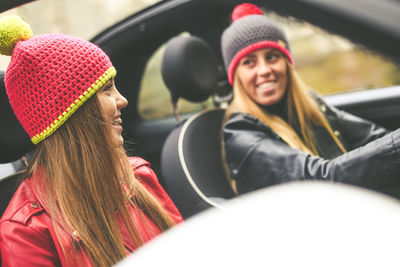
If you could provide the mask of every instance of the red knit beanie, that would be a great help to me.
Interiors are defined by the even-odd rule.
[[[116,71],[107,55],[98,47],[92,43],[79,38],[61,34],[44,34],[33,37],[30,27],[18,17],[13,16],[0,20],[0,54],[12,54],[11,61],[6,71],[5,78],[5,84],[10,103],[17,117],[35,145],[49,136],[59,127],[89,98],[110,79],[116,75]]]

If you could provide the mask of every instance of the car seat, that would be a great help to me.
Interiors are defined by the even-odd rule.
[[[26,166],[26,162],[24,159],[24,155],[34,148],[29,137],[22,127],[15,115],[9,103],[5,88],[4,79],[4,72],[0,70],[0,119],[2,126],[0,133],[0,173],[5,173],[5,168],[11,169],[5,177],[0,177],[0,218],[3,213],[19,184],[24,172],[23,170]]]
[[[217,108],[209,110],[204,110],[192,116],[185,121],[180,123],[169,135],[164,144],[161,155],[161,182],[184,217],[187,218],[201,211],[211,207],[218,207],[222,201],[234,197],[235,195],[225,175],[222,162],[221,149],[221,133],[224,109]],[[218,72],[216,55],[205,41],[195,36],[185,37],[178,36],[171,39],[166,45],[162,63],[162,75],[165,83],[170,91],[174,107],[180,97],[193,102],[201,102],[208,98],[218,87]]]

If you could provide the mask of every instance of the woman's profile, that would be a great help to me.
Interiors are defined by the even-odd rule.
[[[233,87],[234,98],[226,112],[223,130],[223,152],[227,173],[232,179],[233,185],[240,194],[261,188],[285,182],[304,180],[323,180],[358,185],[400,197],[398,175],[400,168],[398,164],[399,130],[391,132],[373,123],[327,105],[319,95],[311,91],[296,73],[289,43],[283,29],[274,21],[263,15],[262,10],[252,4],[245,3],[236,7],[232,14],[233,23],[223,32],[221,39],[221,47],[228,79]]]
[[[109,266],[117,262],[155,236],[182,221],[179,212],[159,183],[148,162],[140,158],[128,158],[123,146],[121,110],[128,105],[127,101],[118,91],[114,83],[116,71],[107,55],[96,45],[79,38],[63,34],[45,34],[34,36],[29,25],[16,16],[3,18],[0,22],[1,34],[0,53],[12,56],[5,75],[5,84],[10,103],[18,119],[36,146],[24,178],[0,221],[0,252],[3,266],[24,266],[28,263],[32,266]]]

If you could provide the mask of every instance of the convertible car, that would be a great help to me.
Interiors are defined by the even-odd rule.
[[[67,19],[71,16],[61,14],[78,12],[75,25],[79,24],[77,32],[69,32],[67,27],[61,28],[63,32],[82,36],[94,42],[108,53],[117,70],[116,84],[119,90],[129,101],[128,107],[122,111],[126,148],[130,154],[140,156],[150,161],[161,182],[185,218],[189,218],[209,208],[220,208],[228,200],[236,197],[225,177],[221,162],[220,141],[221,121],[224,109],[231,99],[231,89],[227,81],[220,50],[220,35],[229,24],[231,11],[240,2],[236,0],[187,0],[135,1],[140,8],[128,8],[121,12],[114,12],[112,22],[108,24],[101,20],[101,15],[115,11],[114,1],[98,1],[106,3],[100,16],[91,17],[84,12],[99,12],[100,8],[88,8],[89,1],[53,1],[1,0],[0,12],[15,13],[35,20],[32,30],[47,32],[59,29],[48,25],[59,18]],[[400,52],[400,2],[391,0],[248,0],[262,8],[267,15],[282,23],[289,37],[298,71],[331,104],[391,129],[400,128]],[[4,74],[0,72],[0,114],[2,127],[0,133],[0,216],[16,188],[33,146],[14,116],[8,104],[3,82]],[[51,2],[53,7],[60,3],[52,21],[40,23],[39,12]],[[45,23],[49,28],[43,29]]]

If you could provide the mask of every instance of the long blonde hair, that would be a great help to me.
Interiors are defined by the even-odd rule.
[[[144,211],[162,232],[174,225],[174,221],[157,201],[140,183],[135,177],[124,149],[113,147],[109,132],[110,126],[106,124],[103,118],[97,96],[93,96],[63,125],[49,137],[37,145],[27,173],[28,177],[38,171],[42,174],[43,184],[37,186],[45,205],[49,210],[55,229],[59,229],[55,218],[61,218],[62,227],[71,232],[77,231],[82,245],[87,252],[95,266],[110,266],[126,256],[126,251],[121,233],[121,229],[115,214],[119,213],[132,241],[137,247],[143,244],[143,239],[134,224],[127,208],[127,202],[131,202],[136,208]],[[73,251],[64,251],[67,256],[73,258]],[[126,192],[125,185],[131,192]],[[58,235],[61,246],[63,242]],[[129,195],[135,195],[130,200]]]
[[[252,115],[267,125],[285,141],[289,146],[309,153],[313,155],[318,155],[312,130],[312,124],[324,127],[330,135],[342,152],[347,152],[343,145],[334,133],[326,118],[320,110],[315,100],[310,96],[308,87],[297,74],[290,63],[286,61],[288,81],[287,94],[288,122],[275,115],[267,113],[258,106],[247,94],[244,90],[238,75],[235,75],[233,88],[234,96],[233,100],[227,109],[225,116],[225,121],[227,121],[231,115],[236,112],[240,112]],[[292,126],[298,122],[303,140],[302,140]]]

